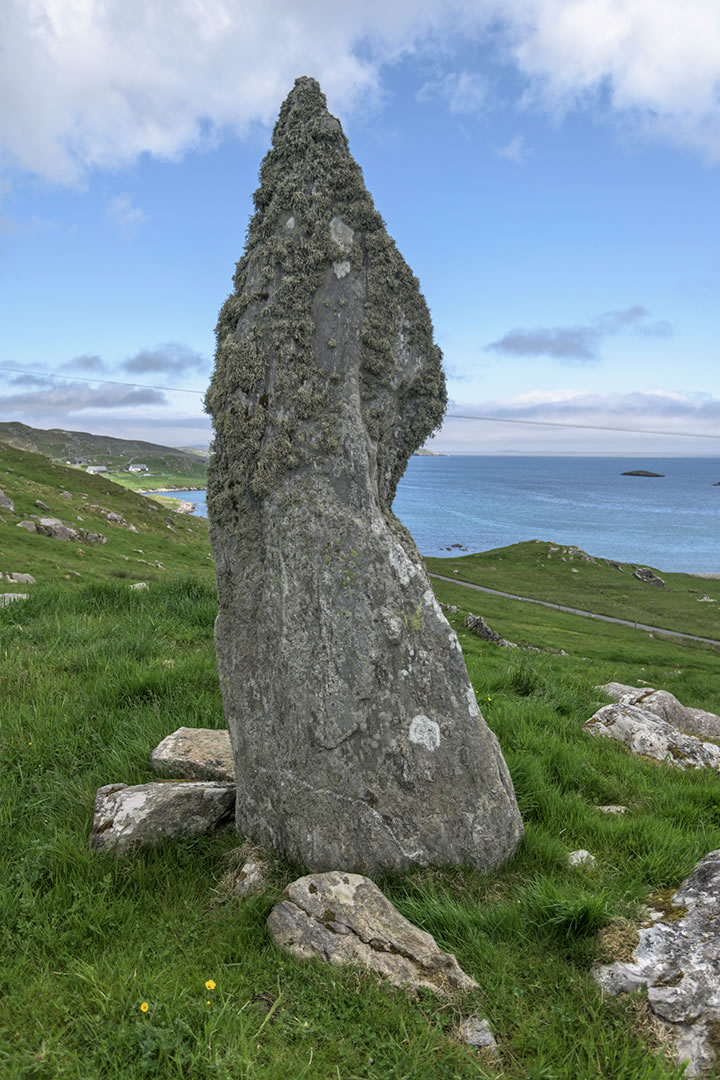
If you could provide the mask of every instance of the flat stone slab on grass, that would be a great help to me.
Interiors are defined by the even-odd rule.
[[[477,983],[462,971],[453,955],[440,951],[433,937],[406,920],[371,880],[364,876],[334,871],[301,877],[286,888],[283,899],[273,909],[268,918],[268,925],[276,945],[293,956],[301,958],[319,958],[336,965],[356,965],[376,972],[395,986],[414,989],[424,986],[443,998],[455,992],[477,989]]]
[[[26,600],[29,594],[21,593],[4,593],[0,595],[0,607],[4,607],[8,606],[15,601]]]
[[[704,710],[683,705],[673,694],[664,690],[657,690],[651,687],[636,688],[625,684],[611,682],[598,688],[619,704],[635,705],[655,713],[672,725],[683,730],[698,735],[720,738],[720,716]]]
[[[596,968],[592,975],[605,991],[612,994],[635,991],[646,986],[648,1004],[661,1021],[672,1039],[678,1064],[689,1061],[685,1076],[695,1077],[714,1063],[717,1043],[713,1036],[720,1021],[720,849],[706,855],[672,896],[669,913],[653,912],[653,924],[639,931],[639,941],[631,962],[621,962]]]
[[[163,740],[151,753],[150,764],[154,770],[164,775],[180,778],[235,782],[235,770],[228,730],[181,727]]]
[[[91,850],[123,855],[143,847],[152,846],[165,840],[192,836],[212,831],[232,817],[235,800],[235,785],[213,782],[180,782],[158,782],[132,786],[113,784],[102,787],[96,793],[93,826],[89,842]]]
[[[720,769],[720,747],[691,735],[685,734],[662,719],[655,713],[637,706],[617,703],[605,706],[596,712],[584,725],[586,731],[597,736],[610,738],[622,742],[634,753],[674,765],[682,769],[693,768],[705,768]]]

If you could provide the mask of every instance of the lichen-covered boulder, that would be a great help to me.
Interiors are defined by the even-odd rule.
[[[651,911],[652,923],[639,931],[639,940],[631,961],[597,967],[592,974],[607,993],[631,992],[646,986],[648,1005],[662,1022],[673,1043],[678,1064],[687,1061],[686,1077],[695,1077],[711,1066],[716,1058],[717,1042],[716,1033],[720,1024],[720,850],[708,854],[672,896],[664,911]]]
[[[208,485],[208,507],[219,594],[216,642],[222,694],[238,780],[237,825],[242,835],[313,869],[400,870],[415,864],[470,864],[484,871],[503,862],[514,851],[523,831],[510,779],[497,742],[478,709],[456,636],[438,607],[414,542],[390,509],[410,454],[440,425],[447,401],[440,355],[419,285],[385,230],[342,132],[314,79],[302,78],[283,105],[261,176],[245,254],[236,267],[235,288],[219,315],[215,373],[206,399],[216,433]]]
[[[150,754],[150,764],[155,771],[167,776],[181,778],[234,782],[235,776],[231,745],[227,730],[181,727],[164,739]]]
[[[276,946],[301,959],[319,958],[336,965],[355,965],[374,971],[396,986],[411,989],[427,988],[442,997],[458,991],[477,989],[477,983],[460,968],[454,955],[441,951],[432,936],[415,926],[402,915],[371,880],[360,875],[332,871],[298,879],[286,888],[283,899],[274,907],[268,918],[268,925]]]
[[[683,705],[672,693],[664,690],[657,690],[651,687],[638,688],[615,682],[611,682],[600,687],[611,699],[625,705],[636,705],[657,715],[670,724],[685,731],[714,738],[720,738],[720,716],[705,710]]]
[[[108,852],[121,856],[143,847],[154,846],[162,841],[192,836],[211,831],[232,818],[236,790],[233,784],[214,782],[158,782],[132,786],[113,784],[102,787],[96,793],[93,825],[89,841],[90,849],[96,852]]]
[[[623,743],[634,753],[682,768],[707,768],[720,769],[720,747],[712,743],[706,742],[695,736],[684,733],[651,711],[632,705],[618,703],[605,706],[596,712],[584,725],[586,731],[592,735],[609,738]]]

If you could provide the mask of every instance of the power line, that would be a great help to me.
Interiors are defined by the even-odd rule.
[[[114,380],[66,375],[60,375],[53,373],[33,371],[6,367],[0,367],[1,371],[45,377],[56,381],[69,380],[110,385],[116,385],[130,387],[189,393],[203,396],[205,392],[191,389],[126,382]]]
[[[473,416],[465,414],[447,414],[445,419],[453,419],[574,429],[606,431],[637,434],[645,434],[712,439],[720,439],[720,434],[703,433],[680,431],[664,431],[653,429],[640,429],[579,423],[560,422],[489,416]],[[58,375],[53,373],[33,371],[0,366],[0,371],[44,377],[55,381],[70,380],[107,385],[114,385],[186,393],[204,396],[205,391],[174,387],[66,375]]]
[[[562,422],[555,422],[524,419],[483,416],[475,416],[456,414],[447,414],[446,419],[480,420],[484,421],[568,428],[577,428],[581,429],[619,432],[703,438],[720,439],[720,434],[672,431],[663,431],[652,429],[633,429],[621,427]]]

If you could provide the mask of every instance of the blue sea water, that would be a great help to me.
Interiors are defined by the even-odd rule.
[[[595,555],[652,566],[667,571],[720,573],[720,487],[713,486],[720,478],[720,458],[672,458],[666,459],[498,456],[423,456],[411,458],[396,495],[394,511],[412,533],[423,555],[448,556],[459,551],[445,549],[457,543],[473,553],[535,538],[576,545]],[[204,490],[172,493],[197,505],[197,513],[207,516]],[[621,476],[625,470],[643,469],[664,474],[662,478]]]

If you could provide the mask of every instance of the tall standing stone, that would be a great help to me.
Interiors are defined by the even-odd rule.
[[[495,737],[480,714],[455,634],[438,607],[414,542],[390,509],[409,457],[441,423],[447,401],[441,358],[420,286],[384,228],[339,124],[314,79],[300,78],[282,107],[270,150],[263,163],[245,253],[236,267],[235,290],[220,311],[215,369],[207,401],[216,428],[207,499],[220,597],[216,641],[222,692],[238,780],[236,826],[245,836],[313,869],[400,870],[416,864],[470,864],[482,870],[497,866],[513,852],[523,832],[512,784]]]

